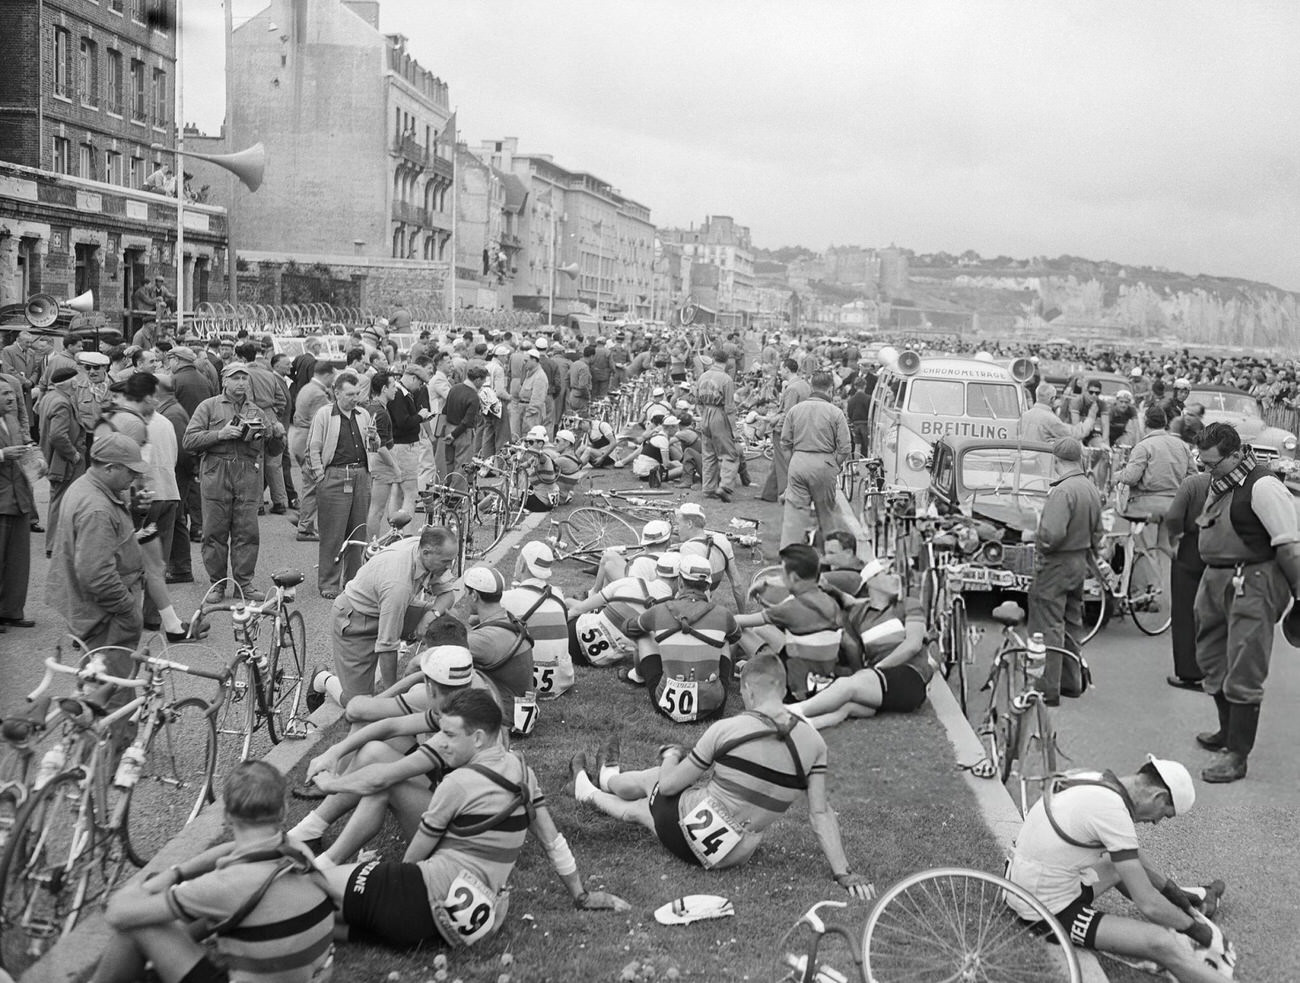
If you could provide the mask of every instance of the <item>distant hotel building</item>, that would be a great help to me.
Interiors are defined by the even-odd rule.
[[[749,227],[738,225],[731,216],[710,216],[697,228],[661,230],[660,236],[664,241],[678,246],[691,261],[691,300],[707,313],[716,315],[719,323],[737,327],[748,326],[759,309],[752,245]]]
[[[15,303],[41,291],[63,299],[93,289],[99,311],[112,315],[129,308],[133,291],[154,274],[175,282],[175,209],[169,197],[143,190],[147,177],[161,164],[175,161],[167,150],[151,150],[151,144],[174,148],[175,35],[146,25],[147,0],[5,0],[0,28],[0,304]],[[186,207],[185,266],[187,305],[223,296],[226,259],[224,210],[196,203]],[[174,12],[173,0],[164,0],[163,9]]]

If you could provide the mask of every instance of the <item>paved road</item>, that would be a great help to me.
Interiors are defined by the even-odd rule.
[[[1168,636],[1146,637],[1128,619],[1111,623],[1085,648],[1096,686],[1080,700],[1065,700],[1056,715],[1061,748],[1071,757],[1068,766],[1132,770],[1150,753],[1183,761],[1196,779],[1197,803],[1188,816],[1140,830],[1144,845],[1162,868],[1194,884],[1220,876],[1230,885],[1220,921],[1239,951],[1238,979],[1277,982],[1300,980],[1294,946],[1300,923],[1300,756],[1300,657],[1278,633],[1257,744],[1247,780],[1226,786],[1201,783],[1198,773],[1216,757],[1197,746],[1192,736],[1217,724],[1210,697],[1169,687],[1164,678],[1173,670]],[[977,621],[986,628],[975,678],[982,681],[998,638],[998,626],[986,617],[993,604],[983,598],[972,605]]]

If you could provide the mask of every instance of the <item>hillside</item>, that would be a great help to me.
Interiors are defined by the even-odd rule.
[[[985,258],[973,252],[922,254],[899,248],[908,265],[908,298],[916,307],[977,313],[983,335],[1028,329],[1053,335],[1124,338],[1294,351],[1300,344],[1300,294],[1257,281],[1203,274],[1191,275],[1159,268],[1131,266],[1070,256],[1021,260],[1005,256]],[[825,280],[807,276],[808,288],[829,304],[841,300],[848,288],[856,288],[859,296],[876,296],[880,284],[867,282],[870,266],[862,263],[863,283],[845,282],[843,256],[863,252],[855,247],[834,247],[820,258],[828,275]],[[797,263],[816,271],[819,264],[802,259],[811,251],[796,246],[774,251],[755,249],[756,261],[770,277],[780,263]]]

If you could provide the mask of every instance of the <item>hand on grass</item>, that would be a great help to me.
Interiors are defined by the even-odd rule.
[[[836,882],[848,892],[854,899],[867,900],[874,899],[877,893],[875,886],[869,881],[865,875],[850,872],[835,877]]]
[[[629,903],[617,896],[607,892],[599,891],[589,891],[580,906],[580,910],[592,911],[599,910],[612,910],[618,912],[626,911],[630,909]]]

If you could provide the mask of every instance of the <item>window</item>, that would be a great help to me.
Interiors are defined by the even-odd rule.
[[[160,69],[154,69],[152,76],[153,125],[158,128],[165,127],[170,118],[170,114],[167,90],[167,77],[166,72]]]
[[[129,177],[128,186],[135,189],[142,189],[145,176],[145,162],[142,158],[134,157],[130,159],[129,170]]]
[[[988,418],[1018,421],[1021,411],[1018,395],[1018,386],[1011,384],[969,382],[967,386],[967,415],[976,418]]]
[[[132,58],[131,65],[131,116],[133,120],[144,121],[147,117],[147,93],[145,81],[145,66],[143,62]]]
[[[64,98],[71,98],[72,92],[71,65],[71,36],[69,31],[61,27],[54,27],[54,36],[53,62],[54,70],[54,89],[57,96]]]
[[[71,143],[67,138],[55,136],[52,142],[52,155],[51,168],[55,173],[66,174],[71,173]]]
[[[108,0],[108,5],[110,10],[115,13],[122,14],[124,10],[124,0]]]
[[[78,80],[78,90],[82,104],[89,106],[98,106],[99,101],[97,44],[87,38],[82,38],[80,42],[80,50]]]
[[[96,274],[96,267],[97,263],[95,256],[98,246],[94,244],[85,244],[79,243],[74,246],[75,266],[75,285],[74,294],[79,295],[89,290],[98,291],[98,278]]]
[[[103,180],[110,183],[119,185],[123,184],[122,163],[123,155],[117,151],[105,151]]]
[[[121,116],[124,110],[123,89],[124,78],[123,73],[123,57],[120,51],[109,49],[107,53],[107,110],[111,113]]]
[[[908,411],[935,416],[963,416],[965,412],[964,387],[963,382],[928,379],[917,379],[912,381],[908,399]]]
[[[94,171],[93,148],[88,144],[81,144],[79,147],[78,175],[83,178],[90,179],[95,179]]]
[[[145,0],[131,0],[131,16],[134,21],[138,23],[144,23],[146,14],[145,5]]]

